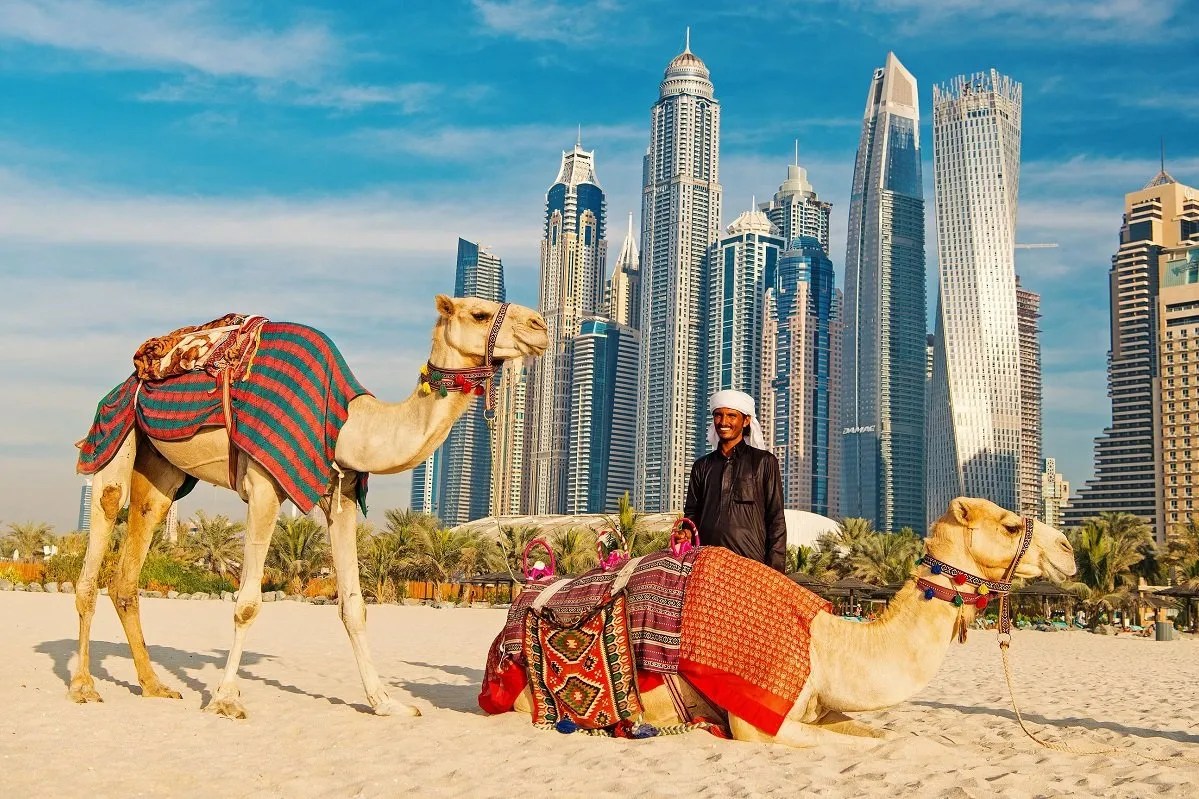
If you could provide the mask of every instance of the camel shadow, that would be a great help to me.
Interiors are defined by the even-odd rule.
[[[404,682],[394,681],[391,684],[407,692],[414,697],[424,700],[441,709],[477,715],[485,715],[479,707],[477,698],[484,675],[483,670],[448,664],[435,664],[412,661],[404,661],[408,665],[438,670],[444,673],[467,678],[470,682],[465,685],[408,681]]]
[[[1157,730],[1139,727],[1133,727],[1113,722],[1105,722],[1087,718],[1074,717],[1055,719],[1039,714],[1025,712],[1021,714],[1026,721],[1051,727],[1076,726],[1092,729],[1105,729],[1124,735],[1146,738],[1163,738],[1182,743],[1199,744],[1199,735],[1178,731]],[[998,708],[973,707],[927,700],[911,701],[911,704],[932,708],[953,710],[970,715],[995,715],[1004,717],[1014,722],[1018,721],[1016,716],[1012,711]]]
[[[209,665],[223,671],[227,657],[227,652],[196,652],[160,645],[147,645],[152,664],[165,670],[186,687],[201,696],[201,706],[207,705],[212,695],[211,687],[189,674],[189,670],[202,668]],[[105,680],[139,695],[142,691],[140,685],[116,677],[106,668],[106,663],[111,657],[124,661],[130,674],[135,672],[128,644],[97,640],[90,643],[92,677]],[[240,680],[250,680],[289,693],[325,701],[331,704],[347,706],[365,713],[372,712],[367,704],[347,702],[343,699],[305,690],[273,678],[262,677],[246,671],[246,667],[275,660],[273,656],[251,651],[243,651],[238,676]],[[71,679],[70,662],[77,651],[78,640],[71,638],[43,642],[34,647],[34,651],[49,656],[53,662],[54,673],[69,687]]]

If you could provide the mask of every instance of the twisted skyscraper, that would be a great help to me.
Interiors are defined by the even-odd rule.
[[[651,136],[643,167],[642,234],[640,263],[641,291],[640,410],[637,417],[635,504],[646,512],[681,510],[691,463],[704,446],[705,405],[701,402],[704,289],[704,274],[709,247],[718,238],[721,203],[719,176],[720,109],[705,64],[690,51],[688,47],[667,66],[651,116]]]
[[[844,377],[842,400],[842,481],[841,512],[846,516],[870,519],[879,530],[894,531],[906,526],[919,530],[924,525],[924,394],[926,351],[924,205],[921,176],[917,82],[891,52],[884,67],[875,70],[867,100],[855,166],[849,216],[845,287]]]

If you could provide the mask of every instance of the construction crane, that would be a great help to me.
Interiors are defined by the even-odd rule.
[[[1018,243],[1013,245],[1015,249],[1034,249],[1057,248],[1059,244],[1055,243]]]

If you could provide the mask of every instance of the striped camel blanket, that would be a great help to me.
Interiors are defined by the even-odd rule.
[[[78,473],[93,474],[107,465],[135,425],[151,438],[167,441],[186,439],[208,425],[231,428],[231,444],[261,465],[278,482],[292,502],[305,514],[312,509],[330,486],[337,437],[348,416],[348,405],[355,397],[370,393],[359,383],[334,344],[324,333],[301,324],[265,321],[260,327],[258,346],[246,370],[233,377],[228,389],[232,420],[226,424],[221,381],[230,377],[227,370],[214,377],[205,371],[188,372],[160,381],[139,381],[135,373],[111,391],[100,402],[88,436],[79,443]],[[366,474],[358,475],[358,500],[365,514]],[[189,479],[176,496],[183,497],[196,483]]]

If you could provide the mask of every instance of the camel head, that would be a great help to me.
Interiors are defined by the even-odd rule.
[[[991,580],[999,580],[1019,550],[1024,532],[1024,518],[983,498],[959,497],[950,502],[948,510],[931,528],[925,543],[932,556],[966,571]],[[1039,521],[1035,521],[1031,543],[1019,562],[1013,576],[1024,579],[1043,576],[1058,580],[1074,575],[1077,569],[1071,544],[1061,532]]]
[[[500,303],[472,297],[452,298],[445,295],[436,295],[436,305],[439,315],[434,337],[440,336],[444,343],[474,365],[482,365],[495,316],[500,307]],[[492,355],[494,362],[513,358],[542,355],[548,345],[547,325],[540,314],[524,306],[510,303],[496,339]]]

